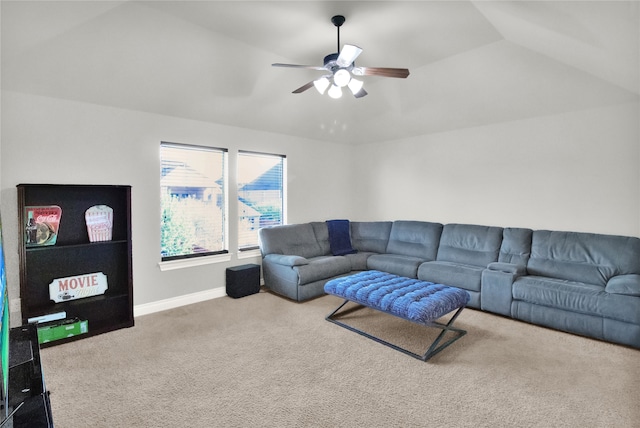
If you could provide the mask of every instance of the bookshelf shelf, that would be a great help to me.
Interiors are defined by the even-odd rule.
[[[33,252],[44,251],[65,251],[65,250],[81,248],[83,249],[88,247],[105,246],[109,246],[123,244],[128,244],[128,241],[124,240],[119,240],[115,241],[110,241],[85,243],[79,244],[61,245],[37,247],[27,247],[26,250],[27,253]]]

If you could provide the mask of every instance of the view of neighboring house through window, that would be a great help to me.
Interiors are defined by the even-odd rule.
[[[258,228],[285,224],[285,160],[285,156],[241,151],[238,155],[237,170],[239,227],[239,251],[245,251],[259,248],[258,235]]]
[[[227,252],[225,231],[226,203],[225,191],[226,161],[227,149],[222,149],[162,142],[160,148],[161,170],[161,255],[163,261],[223,253]]]

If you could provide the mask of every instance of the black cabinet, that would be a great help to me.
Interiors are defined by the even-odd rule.
[[[23,324],[28,324],[30,319],[55,314],[65,313],[65,320],[87,321],[88,333],[44,343],[43,347],[98,334],[133,325],[132,245],[131,238],[131,186],[30,184],[17,185],[19,222],[24,231],[20,236],[20,281],[22,320]],[[106,276],[107,288],[103,294],[54,302],[50,297],[49,284],[58,279],[86,275],[100,272]],[[29,245],[28,226],[30,218],[25,207],[59,206],[62,211],[57,232],[57,238],[54,245]],[[112,221],[112,235],[110,240],[90,242],[84,213],[92,206],[109,206],[113,210]]]

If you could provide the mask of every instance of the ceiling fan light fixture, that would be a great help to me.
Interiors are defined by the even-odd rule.
[[[349,88],[354,95],[358,93],[359,93],[363,86],[363,81],[356,79],[353,78],[349,81],[348,86]]]
[[[330,84],[330,80],[325,77],[320,77],[322,78],[318,79],[313,82],[314,86],[321,95],[325,92],[327,88]]]
[[[342,95],[342,91],[340,87],[334,84],[329,88],[328,93],[329,96],[334,99],[339,99]]]
[[[334,74],[333,78],[335,85],[340,86],[338,87],[343,87],[348,85],[351,79],[351,76],[348,70],[342,68],[342,69],[337,70]]]

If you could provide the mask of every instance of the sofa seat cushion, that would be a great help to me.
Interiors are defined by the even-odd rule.
[[[426,260],[415,257],[403,255],[391,254],[373,254],[367,258],[367,268],[371,270],[376,270],[386,272],[400,276],[411,278],[416,278],[417,274],[418,266]]]
[[[609,293],[605,292],[604,287],[595,285],[551,278],[535,276],[523,276],[514,282],[512,291],[514,300],[519,300],[534,304],[590,315],[595,315],[631,323],[640,323],[640,298]]]
[[[318,256],[320,257],[309,258],[309,263],[305,265],[295,266],[292,268],[298,273],[298,285],[302,285],[348,273],[351,271],[351,264],[349,260],[342,256]]]
[[[418,278],[422,280],[461,288],[466,290],[477,291],[481,291],[481,279],[484,268],[472,265],[441,261],[432,261],[421,264],[418,270]]]

